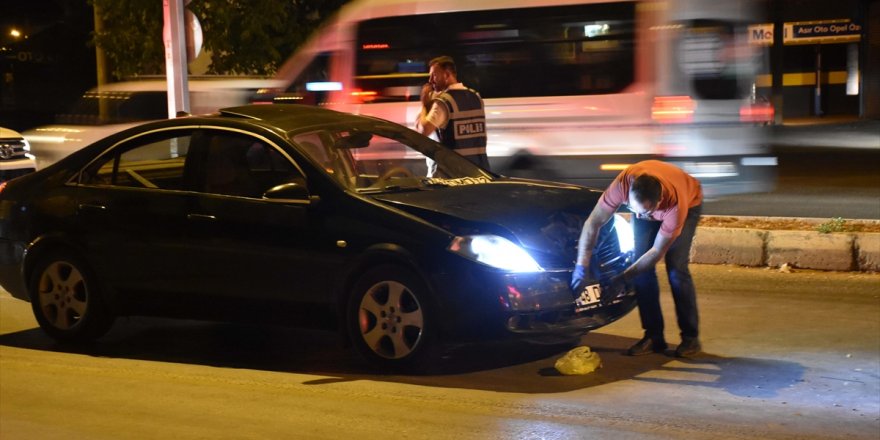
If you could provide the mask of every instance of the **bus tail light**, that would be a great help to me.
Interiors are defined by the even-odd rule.
[[[659,96],[654,98],[653,104],[651,110],[652,118],[655,122],[671,124],[678,123],[689,123],[693,121],[693,117],[696,106],[696,102],[689,96]]]
[[[363,103],[367,103],[371,102],[376,99],[378,93],[375,91],[364,91],[357,89],[350,93],[353,99],[357,102]]]

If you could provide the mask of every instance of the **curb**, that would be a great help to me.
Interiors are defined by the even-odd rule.
[[[710,264],[730,264],[757,267],[779,267],[787,264],[792,267],[822,270],[880,272],[880,233],[869,232],[849,233],[820,233],[816,231],[761,230],[737,228],[698,227],[691,250],[690,259],[691,263]]]

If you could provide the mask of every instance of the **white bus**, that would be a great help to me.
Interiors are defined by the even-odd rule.
[[[747,26],[758,21],[750,5],[741,1],[692,0],[688,1],[460,0],[355,0],[345,6],[280,68],[276,77],[287,86],[265,98],[277,102],[316,104],[352,113],[376,116],[412,127],[420,110],[419,93],[428,76],[428,60],[444,54],[456,59],[459,80],[483,95],[487,119],[488,149],[492,171],[511,176],[532,177],[603,187],[626,165],[651,157],[673,162],[702,180],[707,197],[768,190],[774,182],[776,159],[768,154],[758,125],[772,120],[773,108],[753,96],[759,52],[748,44]]]

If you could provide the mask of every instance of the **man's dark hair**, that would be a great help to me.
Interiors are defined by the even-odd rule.
[[[662,190],[660,182],[656,177],[644,173],[639,175],[634,179],[630,190],[637,201],[640,203],[647,201],[658,203],[660,199]]]
[[[440,56],[433,59],[429,62],[429,67],[435,65],[439,65],[440,68],[453,74],[453,75],[457,75],[455,63],[452,57],[448,56]]]

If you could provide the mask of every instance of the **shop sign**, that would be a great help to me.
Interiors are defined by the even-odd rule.
[[[757,45],[772,45],[773,41],[774,28],[774,24],[770,23],[767,23],[748,26],[748,40],[750,44]]]
[[[860,24],[853,22],[848,19],[841,19],[837,20],[832,20],[808,22],[793,22],[784,24],[784,44],[824,44],[835,43],[856,42],[860,40],[862,29]]]

